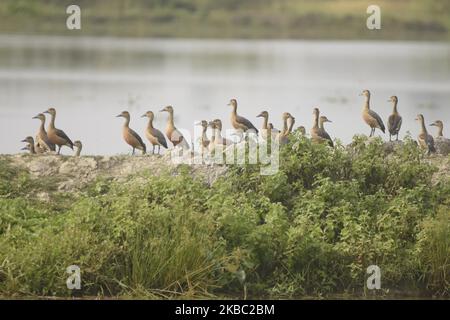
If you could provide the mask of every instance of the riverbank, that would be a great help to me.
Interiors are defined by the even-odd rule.
[[[409,40],[446,41],[450,40],[450,8],[448,2],[439,0],[413,1],[393,1],[381,0],[377,2],[382,11],[382,30],[373,31],[366,29],[367,7],[373,4],[369,1],[342,0],[338,1],[287,0],[277,1],[273,0],[259,1],[254,0],[221,2],[213,0],[201,1],[184,1],[176,0],[152,2],[119,0],[103,1],[72,1],[71,4],[79,4],[82,10],[82,29],[78,31],[67,30],[65,22],[68,16],[64,6],[59,3],[39,0],[27,1],[7,0],[0,4],[1,33],[27,34],[113,36],[120,37],[195,38],[208,38],[225,39],[229,38],[252,39],[317,39],[336,40],[340,39],[353,40]]]
[[[355,136],[352,146],[331,148],[312,144],[305,138],[294,136],[289,144],[281,150],[280,171],[271,176],[261,176],[258,166],[204,166],[172,165],[160,156],[71,157],[16,155],[0,155],[0,297],[77,297],[170,299],[201,298],[317,298],[342,296],[392,298],[415,295],[424,298],[449,296],[450,212],[450,158],[446,156],[424,156],[410,138],[390,149],[381,140]],[[364,289],[367,278],[366,270],[369,265],[380,266],[382,274],[382,289],[375,294]],[[82,278],[82,290],[68,290],[66,268],[71,265],[80,266]]]

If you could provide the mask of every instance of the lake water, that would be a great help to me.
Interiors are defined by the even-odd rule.
[[[122,141],[121,130],[123,119],[114,117],[123,110],[129,110],[132,116],[131,127],[143,136],[146,120],[139,117],[147,110],[157,111],[169,104],[175,106],[176,126],[192,131],[194,122],[204,119],[222,118],[225,128],[230,128],[230,107],[226,105],[231,98],[237,98],[239,103],[238,113],[250,119],[257,127],[261,127],[261,119],[255,117],[263,110],[268,110],[276,127],[281,128],[281,112],[289,111],[297,118],[297,124],[311,128],[313,106],[319,106],[323,114],[334,121],[326,127],[331,136],[348,143],[356,132],[367,134],[371,131],[361,120],[361,110],[364,101],[358,94],[364,89],[372,90],[372,107],[386,120],[393,107],[387,101],[391,95],[399,96],[399,109],[404,118],[402,136],[408,130],[416,137],[419,125],[413,120],[418,113],[423,113],[428,124],[437,119],[443,120],[449,128],[446,132],[450,136],[450,43],[378,42],[266,41],[179,40],[0,36],[0,153],[18,153],[23,144],[19,142],[27,135],[35,136],[39,122],[30,118],[51,106],[57,109],[57,127],[64,130],[73,140],[79,139],[83,142],[85,154],[106,154],[127,153],[131,149]],[[167,114],[157,113],[155,123],[157,127],[164,128]],[[70,154],[70,149],[64,148],[63,154]]]

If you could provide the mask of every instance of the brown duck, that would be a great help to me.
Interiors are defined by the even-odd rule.
[[[122,113],[116,116],[117,117],[121,117],[125,118],[125,123],[124,123],[122,131],[123,137],[126,143],[132,147],[132,155],[134,155],[135,151],[135,149],[142,150],[142,154],[146,154],[146,146],[139,135],[133,130],[129,127],[130,119],[130,115],[128,111],[123,111]]]
[[[247,119],[237,114],[237,100],[235,99],[231,99],[228,105],[232,107],[231,119],[231,123],[234,129],[240,131],[244,132],[251,131],[258,133],[258,131],[254,125]]]
[[[392,137],[392,136],[396,136],[396,141],[398,141],[399,132],[401,128],[402,122],[402,118],[399,113],[397,109],[398,100],[397,96],[393,96],[387,101],[393,103],[393,111],[391,115],[389,116],[387,126],[388,124],[389,137],[389,141],[391,141]]]
[[[58,150],[57,154],[60,154],[61,147],[63,146],[67,146],[73,150],[73,143],[67,135],[61,130],[56,128],[55,126],[56,110],[53,108],[49,108],[48,110],[43,113],[47,113],[51,115],[51,119],[47,129],[47,133],[49,141],[54,144],[58,146]]]
[[[174,120],[174,110],[172,106],[168,106],[163,109],[159,112],[167,112],[169,115],[166,128],[166,134],[169,139],[169,141],[175,146],[173,147],[179,146],[183,148],[184,149],[189,149],[189,144],[179,130],[175,127]]]
[[[330,121],[327,117],[323,116],[321,116],[319,120],[320,127],[319,134],[321,137],[323,139],[327,141],[328,141],[329,146],[333,147],[334,145],[334,144],[331,138],[324,128],[324,123],[327,122],[331,123],[333,121]]]
[[[416,119],[420,123],[421,129],[420,133],[418,137],[418,141],[419,145],[422,149],[427,150],[428,155],[429,154],[437,152],[436,151],[433,137],[429,134],[428,133],[425,124],[424,116],[421,114],[419,114]]]
[[[45,123],[46,119],[44,114],[43,113],[39,113],[39,114],[32,118],[35,119],[39,119],[41,122],[38,133],[36,135],[36,145],[38,146],[45,151],[56,151],[55,144],[50,141],[48,137],[47,133],[45,129]]]
[[[159,155],[161,146],[166,149],[168,148],[166,139],[165,138],[161,131],[157,129],[153,126],[154,114],[152,111],[148,111],[141,117],[146,117],[148,118],[148,122],[147,127],[145,133],[148,140],[151,143],[153,147],[152,154],[156,153],[155,152],[155,147],[158,146],[158,153]]]
[[[371,127],[371,131],[370,136],[371,138],[374,134],[376,129],[380,129],[384,134],[385,132],[385,126],[381,118],[377,113],[370,109],[370,101],[371,95],[369,90],[364,90],[360,95],[366,97],[366,101],[363,110],[362,116],[364,121]]]

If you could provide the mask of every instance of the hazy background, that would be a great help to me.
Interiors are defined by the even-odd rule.
[[[357,95],[364,89],[372,89],[373,107],[385,120],[391,112],[391,104],[386,101],[392,95],[399,95],[399,108],[404,118],[403,135],[408,129],[414,136],[419,131],[413,117],[419,112],[424,114],[428,123],[438,118],[450,124],[450,45],[449,40],[450,18],[450,0],[376,1],[382,11],[382,30],[369,32],[366,27],[366,8],[374,1],[340,0],[295,1],[291,0],[204,0],[134,1],[130,0],[86,1],[17,1],[1,0],[0,8],[0,153],[17,153],[22,146],[20,140],[29,135],[35,135],[39,122],[30,118],[51,106],[58,110],[57,125],[73,139],[82,139],[86,153],[95,154],[125,153],[130,150],[121,138],[122,120],[114,117],[125,109],[132,113],[131,126],[142,135],[147,121],[139,117],[147,110],[157,111],[169,103],[175,107],[177,126],[192,131],[194,120],[221,118],[226,128],[230,128],[228,100],[234,97],[239,101],[239,112],[259,127],[262,121],[255,116],[262,110],[268,110],[276,127],[281,127],[281,112],[288,111],[295,115],[299,125],[311,126],[312,108],[317,105],[334,122],[327,127],[331,135],[348,142],[355,133],[370,133],[360,117],[363,99]],[[66,6],[78,3],[82,10],[82,31],[66,30]],[[165,124],[166,114],[157,114],[156,124],[163,129]]]

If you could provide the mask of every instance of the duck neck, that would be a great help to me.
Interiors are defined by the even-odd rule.
[[[265,130],[263,129],[267,130],[268,128],[268,117],[264,117],[263,125],[262,129]]]
[[[295,125],[295,120],[291,118],[290,126],[289,127],[288,132],[291,133],[293,129],[294,123]]]
[[[322,120],[320,120],[319,125],[320,129],[324,130],[324,121]]]
[[[51,119],[49,124],[49,128],[54,129],[55,127],[55,122],[56,114],[51,114]]]
[[[81,151],[82,147],[78,147],[76,152],[75,156],[80,156]]]
[[[149,118],[147,126],[148,129],[153,129],[153,118]]]
[[[281,133],[285,134],[289,131],[288,130],[287,118],[284,118],[283,121],[283,132]]]
[[[124,127],[127,127],[128,129],[130,121],[130,117],[126,117],[125,120]]]
[[[217,128],[216,127],[212,127],[211,141],[215,141],[216,139],[216,132]]]
[[[314,114],[314,119],[313,128],[319,128],[319,114],[317,113]]]
[[[370,110],[370,96],[366,96],[366,99],[364,108],[368,110],[369,108]]]
[[[30,143],[29,145],[30,149],[30,153],[32,154],[36,154],[35,147],[34,143]]]
[[[427,130],[423,119],[420,120],[421,128],[421,132],[423,133],[427,133]]]
[[[45,128],[45,121],[43,118],[41,121],[40,130],[39,128],[40,132],[45,133],[46,133]]]
[[[398,102],[396,101],[394,101],[393,106],[393,112],[394,114],[398,114],[397,106]]]
[[[170,127],[174,127],[174,117],[173,113],[169,112],[168,122],[167,122]]]
[[[443,125],[439,125],[438,128],[438,135],[439,137],[443,137]]]
[[[235,116],[237,115],[237,105],[233,105],[232,108],[232,115]]]
[[[207,138],[207,136],[206,131],[207,133],[207,127],[203,127],[202,130],[202,137],[203,141],[209,140]]]

